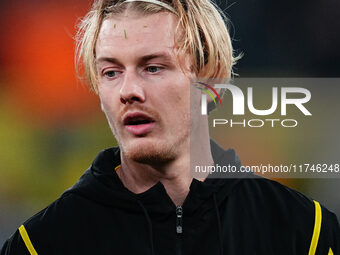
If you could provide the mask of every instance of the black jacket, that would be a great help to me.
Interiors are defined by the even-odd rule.
[[[316,254],[320,255],[335,254],[340,255],[340,229],[336,216],[318,203],[293,190],[274,181],[262,178],[227,178],[223,179],[207,178],[203,183],[193,178],[189,194],[182,207],[176,207],[168,196],[164,187],[160,182],[142,194],[134,194],[125,188],[114,170],[120,163],[120,148],[111,148],[100,153],[91,166],[74,186],[62,194],[60,198],[24,223],[4,245],[0,255],[24,254],[63,255],[87,254],[166,255],[191,255],[204,254],[213,255],[226,254],[231,255],[276,254],[289,255]],[[212,150],[215,163],[239,165],[238,158],[233,150],[224,151],[212,141]]]

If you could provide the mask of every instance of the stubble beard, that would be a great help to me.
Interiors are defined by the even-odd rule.
[[[176,145],[162,144],[147,143],[145,144],[141,144],[126,146],[122,145],[121,149],[125,157],[139,163],[146,164],[164,164],[172,161],[176,159],[177,155],[176,150],[175,151]]]
[[[145,164],[158,165],[163,165],[171,162],[177,159],[182,154],[184,150],[189,150],[190,146],[190,135],[189,126],[180,130],[174,130],[174,134],[169,141],[162,139],[158,141],[153,141],[153,139],[148,140],[148,138],[140,138],[145,140],[145,142],[141,141],[137,141],[134,143],[133,141],[129,141],[127,145],[124,141],[118,141],[122,152],[125,157],[139,163]]]

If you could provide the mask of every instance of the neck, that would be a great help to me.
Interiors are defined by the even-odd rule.
[[[161,182],[164,186],[169,196],[176,206],[182,205],[189,192],[190,185],[193,179],[193,175],[190,171],[190,163],[194,168],[194,165],[202,165],[210,166],[214,165],[211,153],[210,144],[210,139],[208,133],[208,127],[201,126],[200,134],[206,134],[204,135],[193,136],[202,138],[200,139],[188,139],[182,150],[178,153],[178,157],[171,161],[160,164],[146,164],[137,162],[132,159],[126,157],[122,151],[121,154],[121,166],[117,171],[118,175],[125,187],[134,193],[138,194],[144,192],[149,189],[158,182]],[[194,177],[200,181],[204,181],[208,174],[207,172],[205,174]]]
[[[144,192],[149,189],[158,182],[161,182],[164,186],[170,198],[176,206],[182,205],[189,192],[189,188],[193,178],[190,172],[190,155],[183,155],[177,159],[161,166],[157,166],[145,164],[142,164],[126,158],[122,153],[121,157],[122,161],[121,166],[117,171],[118,175],[125,187],[134,193],[138,194]],[[213,160],[210,152],[210,143],[205,146],[201,145],[197,148],[208,148],[209,151],[204,151],[200,150],[199,154],[197,154],[201,162],[206,162],[199,165],[213,165]],[[196,179],[203,182],[207,175],[206,173],[204,176],[200,176]],[[203,160],[202,155],[208,155]]]

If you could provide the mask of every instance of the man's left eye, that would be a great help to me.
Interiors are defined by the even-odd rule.
[[[146,68],[148,72],[153,73],[159,72],[162,68],[157,66],[150,66]]]

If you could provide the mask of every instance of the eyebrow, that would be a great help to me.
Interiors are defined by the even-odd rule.
[[[163,59],[167,61],[171,61],[171,56],[167,53],[162,52],[160,53],[156,53],[144,56],[141,58],[141,62],[146,62],[153,59],[158,58],[159,58]]]
[[[163,52],[158,52],[160,53],[155,53],[143,56],[142,56],[138,62],[140,63],[144,63],[153,59],[158,58],[166,60],[164,61],[172,62],[171,56],[167,53]],[[109,57],[101,57],[97,59],[96,60],[97,65],[99,63],[105,62],[114,63],[121,65],[121,63],[117,58]]]
[[[96,64],[98,64],[104,62],[114,63],[121,64],[119,60],[115,58],[107,57],[101,57],[95,60]]]

